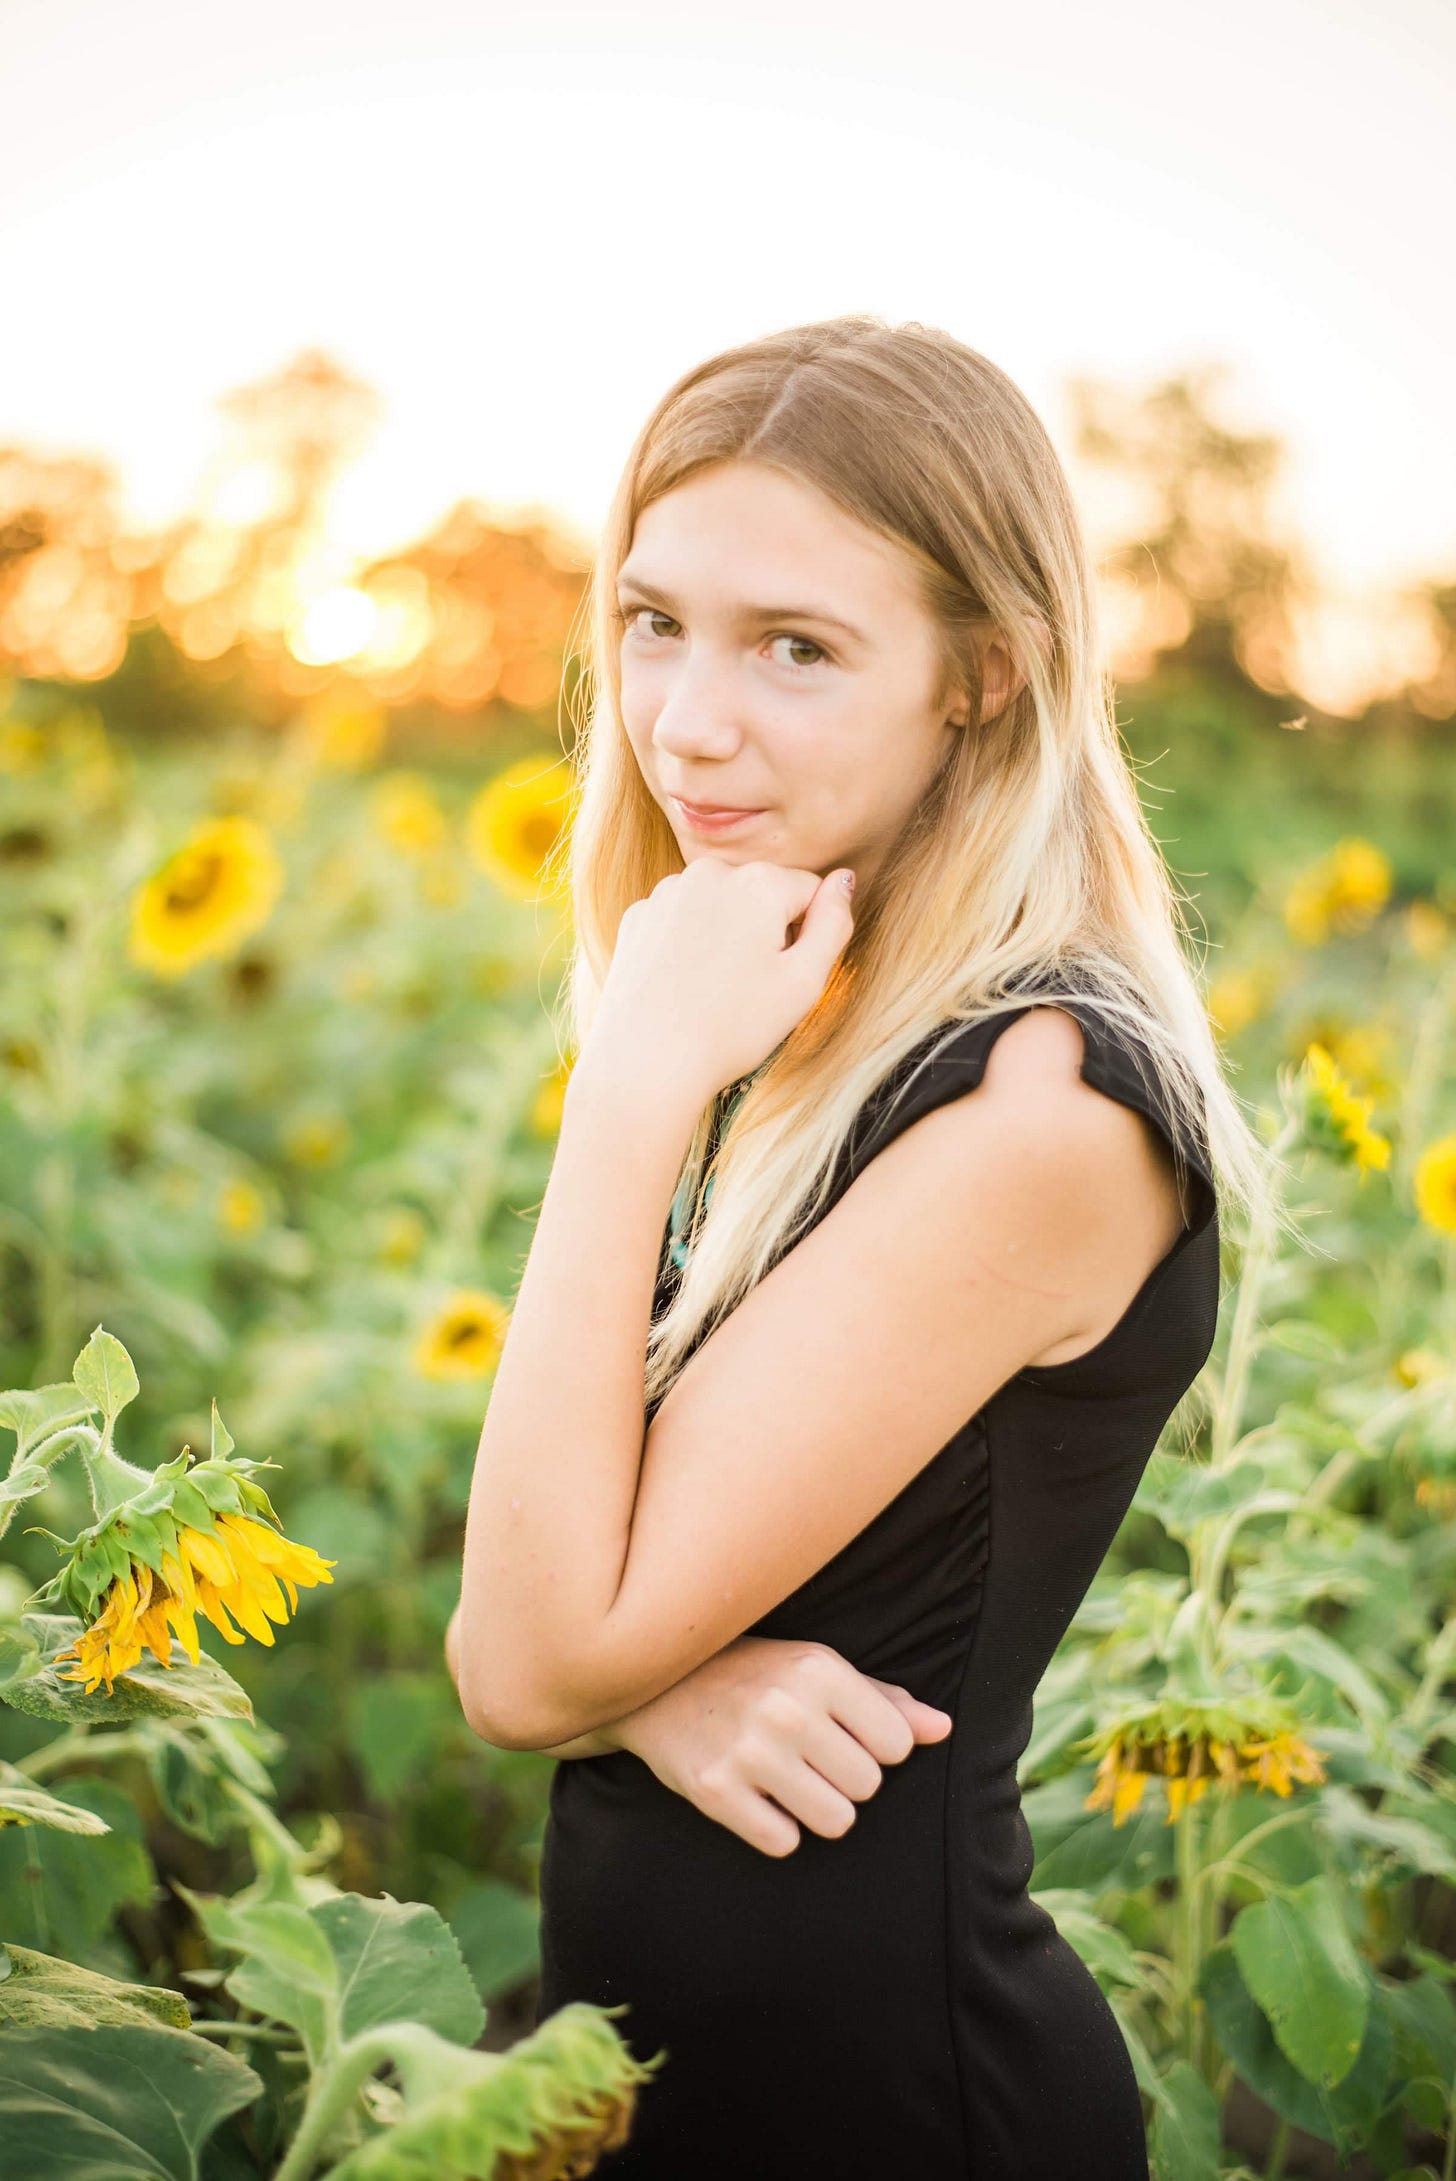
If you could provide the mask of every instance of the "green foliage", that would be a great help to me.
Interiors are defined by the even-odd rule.
[[[126,1984],[12,1943],[0,1951],[0,2023],[7,2028],[90,2028],[110,2024],[134,2025],[139,2019],[157,2021],[174,2028],[191,2029],[191,2013],[185,1998],[170,1989]]]
[[[102,1775],[72,1774],[65,1781],[65,1801],[102,1821],[95,1834],[83,1834],[39,1819],[34,1825],[0,1827],[0,1927],[7,1940],[83,1963],[101,1959],[98,1949],[120,1906],[148,1904],[156,1883],[134,1802],[122,1787]]]
[[[299,2030],[316,2065],[333,2042],[397,2020],[415,2020],[457,2042],[471,2044],[484,2030],[485,2013],[450,1929],[429,1905],[342,1895],[302,1906],[283,1901],[205,1900],[179,1885],[216,1946],[245,1956],[226,1984],[239,2002]]]
[[[64,751],[12,782],[43,854],[1,865],[11,971],[0,1029],[0,1377],[39,1382],[0,1396],[15,1452],[0,1470],[0,1935],[0,2129],[27,2175],[76,2170],[115,2127],[137,2172],[436,2181],[487,2174],[508,2145],[543,2176],[576,2171],[627,2123],[640,2076],[605,2013],[554,2021],[504,2055],[474,2051],[490,2005],[526,1994],[537,1965],[536,1876],[550,1760],[484,1747],[466,1729],[441,1657],[488,1368],[455,1381],[420,1368],[419,1334],[461,1288],[510,1299],[550,1164],[553,1046],[538,917],[445,848],[431,874],[380,836],[368,773],[314,775],[241,723],[189,748],[136,756],[132,779],[96,805]],[[1175,868],[1194,873],[1215,986],[1245,977],[1255,996],[1229,1032],[1238,1087],[1290,1159],[1289,1196],[1313,1246],[1229,1226],[1219,1344],[1040,1690],[1022,1773],[1038,1900],[1108,1994],[1145,2098],[1157,2181],[1201,2181],[1220,2172],[1220,2109],[1235,2076],[1282,2120],[1395,2177],[1452,2126],[1456,2025],[1443,1912],[1456,1879],[1456,1389],[1451,1242],[1416,1216],[1414,1161],[1451,1123],[1452,940],[1416,947],[1406,913],[1432,885],[1449,918],[1450,780],[1390,732],[1288,734],[1281,705],[1187,657],[1138,692],[1127,736],[1169,814]],[[115,1544],[89,1491],[116,1428],[141,1476],[205,1526],[237,1442],[282,1480],[289,1533],[337,1562],[330,1594],[304,1591],[277,1642],[139,1664],[90,1696],[56,1666],[114,1571]],[[148,872],[208,812],[252,807],[272,830],[287,882],[268,922],[242,945],[169,981],[128,957],[125,911]],[[1391,857],[1392,900],[1328,942],[1296,942],[1286,908],[1301,867],[1356,821]],[[1306,1044],[1337,1032],[1394,1150],[1389,1171],[1355,1175],[1336,1128],[1288,1132]],[[1124,1763],[1187,1758],[1188,1742],[1136,1733],[1183,1719],[1234,1763],[1174,1812],[1179,1770],[1149,1772],[1130,1811],[1098,1805],[1095,1745],[1121,1732]],[[81,1615],[44,1609],[55,1548],[95,1527],[95,1560]],[[462,760],[431,783],[453,825],[474,782]],[[182,2116],[169,2149],[157,2138],[158,2087]],[[1280,1773],[1297,1744],[1318,1753],[1319,1777]],[[1292,1728],[1259,1776],[1264,1725]],[[27,2131],[55,2097],[44,2155]]]
[[[0,2044],[0,2130],[12,2168],[30,2181],[73,2181],[78,2172],[198,2181],[202,2150],[222,2120],[257,2097],[261,2079],[245,2063],[190,2034],[159,2025],[110,2023],[83,2032],[72,2024],[8,2030]]]
[[[114,1723],[124,1719],[224,1717],[247,1720],[253,1717],[251,1701],[243,1688],[210,1656],[204,1653],[196,1666],[174,1652],[173,1664],[165,1668],[149,1653],[116,1681],[110,1695],[101,1689],[89,1693],[53,1661],[73,1642],[83,1625],[70,1615],[31,1613],[21,1616],[18,1640],[24,1647],[0,1693],[6,1705],[37,1717],[67,1723]]]

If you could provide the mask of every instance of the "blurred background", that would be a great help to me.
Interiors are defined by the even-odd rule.
[[[1420,1138],[1398,1144],[1389,1193],[1442,1122],[1456,876],[1456,495],[1449,220],[1456,15],[1435,0],[1229,0],[1214,20],[1130,0],[984,8],[745,0],[727,8],[306,0],[199,9],[176,0],[5,0],[6,155],[0,185],[0,290],[8,305],[0,402],[0,1385],[60,1380],[97,1322],[126,1341],[142,1379],[120,1450],[147,1466],[205,1442],[213,1397],[242,1453],[281,1465],[269,1487],[287,1529],[339,1563],[274,1647],[226,1655],[254,1697],[271,1789],[300,1837],[337,1827],[340,1883],[442,1906],[506,2037],[529,2008],[546,1758],[475,1743],[440,1665],[477,1429],[550,1160],[566,1066],[549,1021],[569,934],[540,868],[562,825],[579,613],[598,526],[634,433],[667,384],[699,358],[764,330],[857,308],[941,325],[1009,371],[1039,408],[1069,469],[1098,559],[1124,738],[1202,951],[1210,1008],[1251,1106],[1318,1039],[1378,1119],[1393,1116],[1420,1028]],[[237,1848],[202,1779],[137,1787],[110,1840],[45,1842],[100,1875],[57,1893],[46,1944],[115,1974],[166,1980],[198,1941],[156,1872],[221,1886]],[[1444,1248],[1443,1199],[1374,1202],[1361,1167],[1319,1228],[1348,1265],[1300,1268],[1300,1306],[1395,1363],[1444,1352],[1437,1257],[1415,1270],[1413,1227]],[[11,1532],[10,1604],[52,1572],[52,1546]],[[90,1516],[77,1480],[59,1471],[37,1518],[68,1536]],[[0,1832],[0,1894],[20,1939],[28,1852]],[[0,1756],[21,1760],[45,1730],[3,1713]],[[1381,1268],[1406,1263],[1398,1312]]]

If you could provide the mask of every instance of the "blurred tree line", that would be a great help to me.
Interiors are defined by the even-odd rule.
[[[146,746],[207,736],[245,722],[276,730],[306,696],[341,681],[388,705],[392,757],[473,769],[533,736],[568,736],[578,662],[571,643],[588,576],[588,556],[545,518],[510,528],[467,497],[409,547],[357,566],[328,536],[329,497],[377,424],[378,398],[322,352],[306,350],[275,375],[223,400],[224,441],[191,509],[159,533],[130,535],[116,515],[116,479],[103,464],[0,447],[0,659],[42,703],[83,686],[110,730]],[[1070,383],[1075,454],[1126,503],[1126,537],[1101,559],[1122,726],[1152,820],[1179,874],[1195,878],[1305,852],[1353,826],[1380,841],[1412,889],[1434,881],[1456,824],[1456,581],[1405,592],[1399,607],[1421,629],[1420,664],[1351,713],[1320,707],[1301,686],[1297,621],[1318,591],[1301,545],[1280,536],[1269,509],[1285,456],[1280,440],[1219,421],[1216,366],[1134,392],[1089,379]]]

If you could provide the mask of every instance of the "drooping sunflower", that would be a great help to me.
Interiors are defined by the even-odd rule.
[[[389,2031],[390,2056],[403,2092],[401,2114],[388,2128],[347,2153],[336,2171],[339,2181],[457,2181],[488,2172],[529,2181],[568,2181],[595,2171],[604,2155],[629,2141],[639,2091],[670,2058],[666,2047],[641,2060],[614,2028],[614,2018],[628,2011],[624,2005],[604,2008],[571,2001],[503,2054],[463,2048],[421,2022],[398,2023]]]
[[[566,764],[528,757],[498,775],[477,792],[465,815],[465,841],[472,859],[506,893],[517,899],[534,902],[555,891],[560,883],[552,868],[568,816],[571,781]]]
[[[1110,1809],[1115,1828],[1136,1812],[1151,1778],[1163,1780],[1169,1825],[1217,1781],[1233,1792],[1244,1784],[1288,1798],[1295,1782],[1319,1785],[1326,1777],[1319,1752],[1304,1739],[1287,1707],[1272,1699],[1254,1695],[1218,1701],[1167,1699],[1136,1715],[1127,1715],[1090,1741],[1089,1754],[1100,1754],[1096,1783],[1084,1806],[1089,1810]]]
[[[84,1682],[89,1694],[137,1665],[146,1649],[169,1668],[174,1636],[194,1665],[201,1657],[195,1617],[201,1612],[232,1645],[251,1637],[272,1646],[272,1623],[283,1624],[297,1607],[297,1588],[332,1582],[333,1561],[286,1537],[253,1470],[268,1465],[217,1454],[196,1462],[186,1446],[175,1460],[149,1474],[108,1451],[92,1462],[93,1483],[109,1502],[97,1521],[72,1540],[54,1539],[69,1558],[41,1595],[62,1603],[83,1622],[82,1632],[55,1659],[76,1661],[64,1677]]]
[[[1422,1220],[1436,1231],[1456,1236],[1456,1132],[1436,1140],[1425,1149],[1416,1165],[1413,1182],[1417,1206]]]
[[[284,869],[267,833],[252,818],[229,815],[206,822],[135,891],[128,954],[134,963],[164,977],[180,977],[202,960],[231,954],[266,922],[284,886]]]
[[[1387,1168],[1391,1154],[1391,1141],[1370,1126],[1373,1099],[1358,1096],[1327,1049],[1319,1042],[1311,1042],[1304,1059],[1308,1075],[1305,1100],[1304,1129],[1310,1141],[1342,1163],[1355,1163],[1362,1177],[1367,1171]]]
[[[497,1298],[480,1289],[461,1289],[452,1294],[419,1335],[414,1348],[414,1367],[424,1376],[441,1381],[484,1376],[494,1368],[502,1352],[511,1313]]]

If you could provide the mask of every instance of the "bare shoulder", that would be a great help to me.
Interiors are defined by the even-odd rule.
[[[1171,1145],[1161,1128],[1140,1109],[1102,1091],[1080,1074],[1086,1049],[1081,1024],[1066,1010],[1048,1005],[1032,1009],[1002,1031],[991,1048],[978,1098],[984,1098],[979,1125],[1000,1134],[1010,1151],[1016,1146],[1044,1145],[1043,1184],[1024,1193],[1028,1248],[1054,1251],[1078,1300],[1078,1326],[1034,1359],[1041,1364],[1061,1362],[1093,1345],[1118,1320],[1122,1307],[1171,1248],[1185,1225]],[[947,1135],[966,1134],[976,1125],[975,1099],[954,1101],[939,1111]]]

